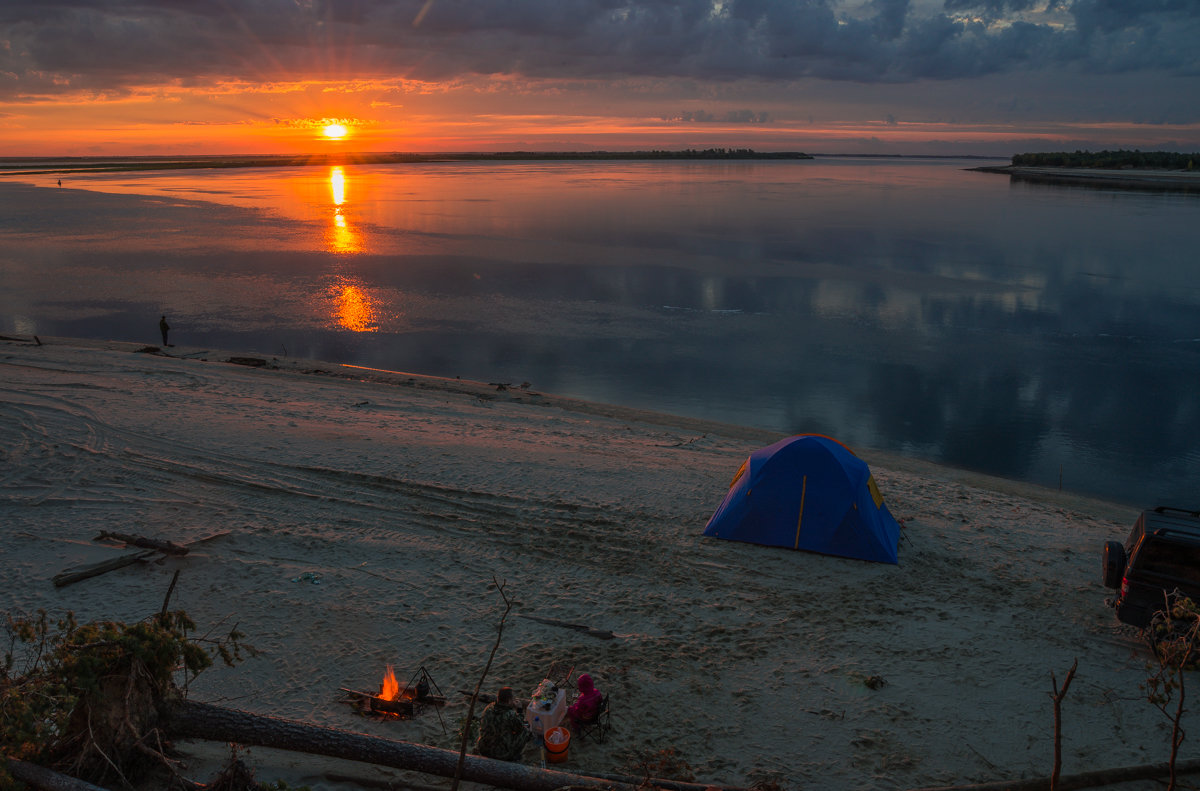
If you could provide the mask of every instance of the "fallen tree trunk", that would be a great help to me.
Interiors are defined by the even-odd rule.
[[[165,554],[182,556],[187,554],[189,550],[187,546],[164,540],[148,538],[143,536],[109,531],[103,531],[92,540],[101,541],[118,541],[130,546],[156,550]]]
[[[1072,791],[1134,781],[1163,778],[1170,774],[1169,763],[1163,763],[1098,770],[1059,777],[1056,784],[1052,786],[1050,778],[1038,778],[1016,781],[1002,781],[976,784],[920,788],[911,791],[1052,791]],[[1200,759],[1176,762],[1175,770],[1177,775],[1200,773]]]
[[[273,748],[326,756],[446,777],[454,777],[460,754],[456,751],[344,731],[273,717],[259,715],[192,701],[182,701],[166,712],[162,728],[171,739],[193,738]],[[474,755],[466,755],[461,779],[521,791],[553,791],[568,786],[580,789],[614,789],[618,791],[636,791],[637,783],[625,783],[496,760]],[[711,785],[665,781],[661,787],[677,791],[706,791]],[[649,779],[649,787],[657,786],[655,779]]]
[[[112,557],[93,564],[67,569],[54,576],[52,580],[55,587],[63,587],[79,581],[100,575],[150,558],[157,554],[154,550],[143,549]]]
[[[139,562],[147,560],[159,553],[169,551],[158,547],[150,548],[143,547],[135,551],[110,558],[94,564],[67,569],[52,578],[53,584],[57,587],[61,587]],[[150,542],[177,548],[186,554],[189,548],[229,534],[230,531],[223,531],[218,533],[180,545],[172,542]],[[94,539],[113,538],[118,540],[137,539],[137,537],[114,533],[103,532]]]
[[[519,617],[545,624],[555,626],[576,630],[600,639],[615,639],[614,633],[609,630],[599,629],[588,626],[584,624],[577,624],[556,619],[529,615],[519,615]]]
[[[38,765],[13,759],[8,759],[6,765],[9,772],[13,777],[30,787],[42,791],[108,791],[101,787]]]

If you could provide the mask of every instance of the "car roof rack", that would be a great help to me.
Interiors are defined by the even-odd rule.
[[[1165,506],[1159,505],[1152,510],[1156,513],[1163,514],[1170,512],[1175,512],[1187,514],[1193,517],[1200,518],[1200,510],[1194,510],[1170,506]]]
[[[1200,540],[1200,512],[1177,508],[1160,506],[1152,510],[1145,512],[1142,519],[1144,532],[1160,538],[1176,538],[1186,540],[1189,544]]]

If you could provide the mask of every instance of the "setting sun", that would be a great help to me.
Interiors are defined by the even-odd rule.
[[[331,139],[339,139],[343,138],[347,135],[348,131],[347,127],[342,124],[329,124],[324,127],[322,131],[325,137]]]

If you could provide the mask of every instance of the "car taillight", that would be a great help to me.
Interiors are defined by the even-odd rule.
[[[1122,578],[1120,590],[1120,596],[1123,598],[1127,596],[1129,591],[1129,584],[1128,577],[1126,576]]]

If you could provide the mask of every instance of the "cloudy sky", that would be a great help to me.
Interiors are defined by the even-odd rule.
[[[920,153],[1009,155],[1025,151],[1120,148],[1200,151],[1200,0],[1,0],[0,5],[0,155],[295,153],[321,151],[607,150],[722,146],[821,153]],[[322,133],[336,123],[347,130],[339,140]]]

